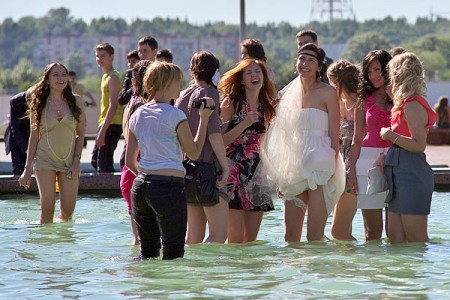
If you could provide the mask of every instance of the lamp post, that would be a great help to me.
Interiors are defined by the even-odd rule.
[[[245,0],[240,0],[240,28],[239,37],[240,41],[242,41],[246,38],[245,25]]]

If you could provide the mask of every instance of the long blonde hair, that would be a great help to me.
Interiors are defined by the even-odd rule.
[[[388,64],[389,78],[392,86],[392,90],[394,106],[392,110],[393,115],[399,112],[404,101],[416,95],[426,98],[426,88],[423,65],[417,55],[411,52],[405,52],[394,57]]]

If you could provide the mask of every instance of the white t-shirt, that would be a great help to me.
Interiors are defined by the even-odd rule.
[[[176,132],[178,125],[187,118],[184,112],[166,103],[150,103],[140,106],[131,117],[129,121],[129,129],[137,138],[140,154],[139,169],[151,170],[174,169],[186,172],[182,164],[183,154]]]

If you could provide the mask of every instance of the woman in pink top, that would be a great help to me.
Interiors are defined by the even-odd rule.
[[[426,145],[426,139],[429,128],[436,122],[437,116],[424,98],[426,89],[422,64],[414,53],[404,53],[393,58],[389,65],[390,84],[387,91],[394,100],[392,127],[381,128],[380,135],[383,140],[391,141],[393,145],[389,150],[385,159],[385,172],[389,187],[389,193],[386,200],[389,210],[389,218],[388,233],[391,243],[414,242],[428,242],[427,226],[428,216],[430,212],[432,194],[434,186],[432,169],[427,162],[424,152]]]
[[[362,214],[364,219],[365,235],[365,240],[375,240],[381,238],[383,229],[382,210],[385,206],[386,192],[370,195],[366,194],[368,182],[368,171],[378,159],[380,155],[386,153],[391,143],[380,138],[379,133],[381,128],[390,126],[392,102],[386,93],[386,89],[388,78],[386,67],[388,63],[391,59],[391,55],[385,50],[375,50],[368,53],[363,59],[360,82],[359,102],[355,110],[355,118],[354,116],[355,127],[350,162],[349,176],[347,185],[353,194],[357,195],[358,203],[358,208],[362,209]]]
[[[148,60],[141,60],[133,67],[132,74],[132,88],[133,94],[124,109],[123,122],[123,133],[125,141],[123,155],[125,159],[128,136],[128,122],[131,116],[141,105],[145,104],[148,96],[143,87],[143,79],[147,68],[152,62]],[[131,190],[133,182],[136,177],[126,166],[123,166],[121,173],[120,186],[122,194],[127,204],[133,238],[132,245],[139,245],[137,229],[132,215],[131,198]]]

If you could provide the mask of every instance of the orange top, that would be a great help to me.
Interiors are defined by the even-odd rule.
[[[428,133],[429,128],[433,126],[437,119],[437,115],[429,105],[427,101],[423,97],[419,96],[414,96],[404,101],[399,112],[395,114],[393,114],[391,123],[392,125],[392,130],[397,133],[404,136],[411,137],[408,125],[406,121],[403,116],[404,116],[404,108],[406,103],[414,101],[418,101],[426,110],[428,115],[428,122],[424,128]]]

